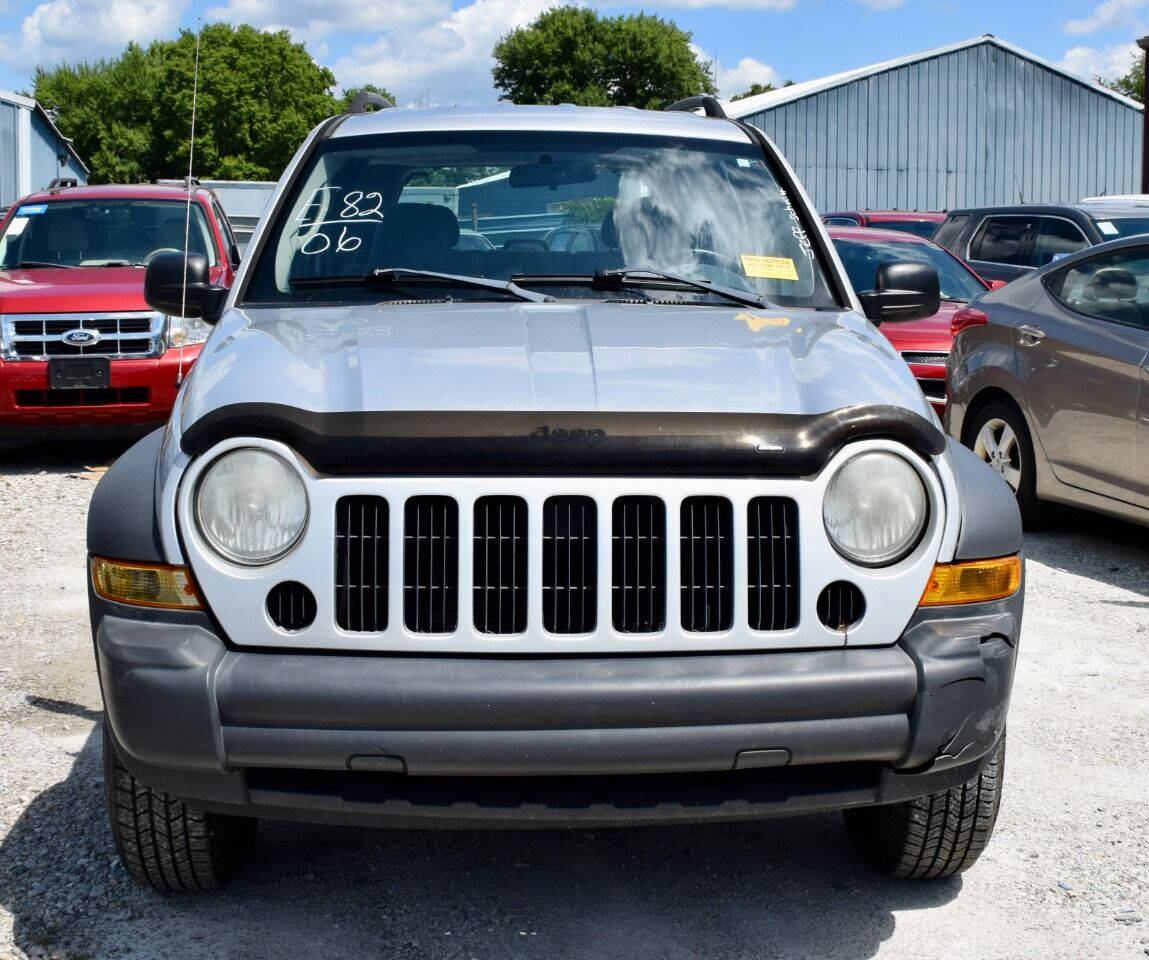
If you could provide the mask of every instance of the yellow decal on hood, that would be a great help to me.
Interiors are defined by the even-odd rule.
[[[788,257],[777,257],[745,254],[741,254],[740,258],[745,275],[750,277],[794,281],[799,279],[793,259]]]
[[[763,316],[746,312],[737,315],[736,319],[742,320],[752,332],[758,332],[767,327],[781,327],[789,325],[790,321],[789,317]]]

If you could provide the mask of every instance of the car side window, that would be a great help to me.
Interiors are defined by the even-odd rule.
[[[949,250],[954,251],[960,235],[970,219],[970,215],[950,215],[937,229],[930,239]]]
[[[1059,257],[1075,252],[1090,245],[1080,228],[1070,221],[1055,217],[1040,217],[1034,244],[1032,266],[1039,267],[1046,265]]]
[[[986,217],[971,242],[969,249],[969,260],[1020,266],[1031,266],[1030,241],[1036,225],[1036,218],[1021,216]]]
[[[238,266],[239,258],[239,247],[229,221],[226,215],[219,204],[218,199],[213,197],[211,203],[213,214],[219,224],[227,250],[228,256],[234,266]]]
[[[854,227],[859,226],[859,222],[855,219],[846,217],[824,217],[823,221],[825,225],[834,226],[843,226]]]
[[[556,230],[549,238],[547,242],[547,250],[554,251],[562,252],[566,251],[571,239],[571,235],[570,231]]]
[[[1088,260],[1065,271],[1050,284],[1050,292],[1067,307],[1081,314],[1149,329],[1149,253],[1142,248],[1132,251],[1121,251]]]
[[[574,253],[581,252],[591,252],[594,248],[590,235],[581,231],[574,234],[571,240],[568,252]]]

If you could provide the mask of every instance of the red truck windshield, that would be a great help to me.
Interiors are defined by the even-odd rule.
[[[85,267],[145,265],[160,251],[184,250],[186,204],[178,200],[125,199],[58,200],[18,205],[0,237],[0,270],[56,266]],[[188,246],[192,252],[204,254],[212,266],[216,265],[217,257],[209,226],[200,205],[192,203]]]

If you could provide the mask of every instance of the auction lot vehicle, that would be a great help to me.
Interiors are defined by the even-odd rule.
[[[947,218],[945,213],[934,211],[868,211],[848,211],[827,213],[822,216],[822,222],[827,226],[875,228],[907,233],[927,239],[931,238],[939,225]]]
[[[1013,490],[1027,524],[1041,521],[1044,501],[1065,503],[1149,525],[1149,269],[1149,237],[1140,236],[1088,248],[984,296],[954,315],[955,347],[950,359],[951,404],[946,416],[949,431],[998,471]]]
[[[856,296],[791,170],[753,127],[683,112],[507,106],[489,110],[391,110],[334,118],[315,129],[285,173],[230,293],[212,285],[203,257],[165,254],[148,267],[148,302],[216,325],[166,427],[139,442],[111,468],[94,493],[88,527],[92,624],[105,710],[105,765],[111,826],[124,863],[140,882],[177,890],[217,887],[240,863],[260,817],[413,827],[600,826],[741,819],[843,808],[851,837],[875,866],[896,876],[946,876],[972,865],[991,836],[1002,787],[1006,719],[1022,612],[1021,522],[1010,489],[970,452],[944,437],[904,362],[862,312],[889,321],[937,312],[938,277],[922,263],[881,263],[872,288]],[[459,247],[459,216],[446,205],[398,202],[404,187],[477,178],[502,184],[477,217],[480,224],[557,209],[601,209],[601,251]]]
[[[1132,201],[1093,199],[1073,204],[1038,205],[1034,204],[952,210],[932,239],[966,261],[985,280],[1008,282],[1084,248],[1120,238],[1149,233],[1149,205]]]
[[[43,435],[43,430],[101,427],[133,429],[163,423],[170,411],[183,375],[193,364],[209,328],[199,320],[172,318],[149,307],[144,298],[145,267],[158,253],[189,248],[206,258],[211,283],[229,286],[239,255],[226,218],[211,192],[193,188],[189,224],[187,191],[181,187],[135,185],[127,186],[59,187],[28,196],[14,204],[0,227],[0,437]]]
[[[953,340],[951,322],[955,311],[991,288],[949,251],[915,235],[888,230],[829,227],[828,233],[854,289],[864,290],[872,286],[878,265],[887,261],[906,260],[928,264],[938,273],[940,292],[939,309],[932,315],[914,320],[882,324],[880,330],[899,351],[939,418],[944,414],[946,399],[946,365]]]

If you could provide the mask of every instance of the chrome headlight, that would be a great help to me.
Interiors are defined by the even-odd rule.
[[[246,565],[267,564],[285,554],[300,540],[308,519],[308,501],[305,487],[297,471],[282,458],[263,449],[243,448],[223,455],[204,472],[196,492],[194,510],[198,529],[209,545],[224,558]]]
[[[165,339],[168,348],[173,348],[203,343],[211,332],[212,327],[200,318],[183,318],[175,316],[168,316],[167,321]]]
[[[890,452],[874,451],[860,454],[847,461],[831,479],[824,498],[823,513],[825,528],[832,544],[846,558],[863,566],[874,567],[891,565],[907,556],[919,542],[928,517],[928,496],[922,480],[915,469],[903,458]]]

